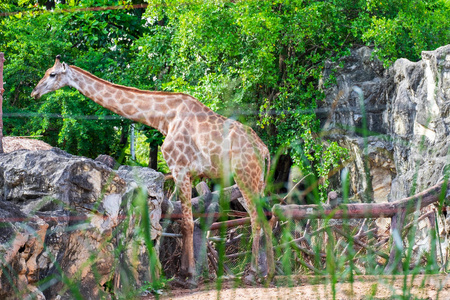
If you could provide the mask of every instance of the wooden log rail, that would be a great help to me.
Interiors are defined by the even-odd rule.
[[[442,181],[437,184],[413,196],[392,202],[388,203],[355,203],[343,204],[333,207],[327,204],[321,205],[282,205],[278,204],[274,205],[272,210],[273,214],[280,218],[293,219],[297,220],[306,219],[320,219],[327,218],[338,219],[349,218],[353,219],[362,218],[391,218],[395,216],[400,212],[407,214],[411,213],[438,201],[443,197],[446,197],[449,184]]]
[[[204,209],[210,205],[215,199],[217,200],[221,195],[220,191],[210,192],[205,182],[200,182],[196,187],[197,191],[199,192],[200,196],[191,199],[192,209],[195,217],[200,217],[205,216]],[[234,185],[223,189],[222,193],[222,197],[230,202],[236,200],[242,196],[240,191],[236,184]],[[182,219],[182,212],[180,200],[172,203],[173,205],[173,211],[170,215],[164,212],[161,218],[166,219]]]
[[[306,219],[321,219],[325,218],[338,219],[349,218],[353,219],[362,218],[393,218],[400,212],[404,212],[406,215],[440,200],[442,194],[445,198],[450,183],[447,183],[447,187],[443,187],[446,182],[442,181],[437,184],[413,196],[392,202],[388,203],[358,203],[342,204],[335,206],[325,204],[321,205],[285,205],[277,204],[273,206],[272,210],[273,214],[280,218],[293,219],[297,220]],[[212,224],[211,230],[217,229],[222,226],[231,227],[248,224],[250,223],[250,218],[246,217]],[[224,190],[224,197],[230,201],[236,200],[241,194],[237,186],[235,185]],[[192,200],[193,209],[195,217],[203,217],[210,216],[211,214],[199,212],[199,203],[202,197],[197,197]],[[182,215],[180,202],[174,204],[174,211],[171,215],[163,214],[161,218],[180,219]],[[202,187],[202,192],[203,196],[209,193],[217,197],[220,196],[218,192],[203,191],[206,188]],[[216,212],[212,218],[216,219],[224,214]]]

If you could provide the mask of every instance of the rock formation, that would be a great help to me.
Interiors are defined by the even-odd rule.
[[[123,294],[135,292],[142,284],[158,275],[159,268],[157,257],[161,228],[159,224],[163,194],[163,175],[148,168],[133,167],[121,167],[116,173],[105,165],[87,158],[73,156],[55,148],[48,151],[36,151],[20,150],[0,155],[0,258],[0,299],[16,299],[32,293],[38,299],[72,299],[78,296],[87,299],[109,298],[108,290]]]
[[[338,189],[342,184],[343,177],[348,175],[351,195],[354,201],[373,201],[380,202],[393,201],[410,196],[436,184],[448,174],[450,134],[450,45],[433,50],[422,52],[422,60],[415,62],[400,58],[388,70],[372,55],[372,51],[366,47],[351,51],[350,55],[335,62],[328,62],[324,71],[322,86],[327,98],[319,104],[318,115],[324,125],[324,140],[336,140],[339,145],[349,149],[351,160],[338,176],[334,177],[334,188]],[[422,244],[416,249],[418,253],[431,250],[430,235],[427,228],[434,225],[431,220],[428,225],[418,225],[426,231],[417,231],[417,236],[422,236]],[[441,234],[446,234],[446,228],[442,223],[439,227]],[[388,229],[388,222],[378,222],[383,228]],[[327,84],[333,76],[336,81]],[[445,254],[446,242],[442,246]],[[367,130],[363,131],[365,123]]]
[[[40,140],[22,137],[8,136],[3,136],[2,141],[3,149],[4,153],[8,153],[17,150],[21,149],[34,150],[49,150],[53,147],[52,146]]]
[[[319,106],[318,115],[326,126],[324,130],[326,134],[325,139],[337,140],[340,145],[350,150],[352,161],[347,167],[350,177],[352,195],[363,201],[364,195],[381,202],[397,200],[436,184],[445,174],[444,169],[448,162],[450,112],[450,45],[435,50],[422,52],[422,60],[415,62],[404,59],[397,60],[392,67],[386,70],[367,47],[352,51],[350,55],[334,63],[328,62],[325,69],[323,82],[327,82],[332,74],[337,81],[326,88],[322,85],[327,98]],[[363,123],[367,124],[366,139],[364,138]]]

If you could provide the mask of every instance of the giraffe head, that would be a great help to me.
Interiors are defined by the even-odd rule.
[[[50,92],[54,91],[68,85],[68,79],[67,72],[68,66],[63,62],[62,64],[60,61],[60,55],[57,55],[54,66],[47,70],[44,76],[37,85],[32,92],[31,96],[37,99],[43,95]]]

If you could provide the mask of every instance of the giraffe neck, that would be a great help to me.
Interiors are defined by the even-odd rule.
[[[173,93],[146,91],[124,86],[113,84],[105,80],[99,78],[86,71],[75,66],[69,66],[69,85],[79,90],[82,94],[104,107],[120,115],[130,119],[150,126],[158,130],[165,135],[167,134],[170,122],[174,119],[177,113],[178,106],[183,103],[182,98],[187,95],[177,93]]]

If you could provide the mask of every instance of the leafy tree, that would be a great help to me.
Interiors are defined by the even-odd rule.
[[[354,38],[349,27],[343,26],[349,22],[344,9],[351,9],[353,2],[336,4],[330,1],[319,2],[315,1],[244,1],[233,3],[226,1],[209,1],[186,2],[164,1],[147,10],[147,15],[154,18],[154,24],[158,20],[168,20],[166,25],[153,27],[152,31],[139,40],[144,43],[143,54],[158,59],[163,55],[170,58],[169,73],[161,79],[166,81],[161,84],[164,89],[190,93],[218,112],[238,119],[254,127],[270,147],[271,151],[289,154],[295,163],[303,167],[305,172],[311,172],[318,176],[325,176],[346,153],[334,143],[327,147],[311,134],[319,130],[319,125],[314,115],[315,104],[324,97],[317,85],[326,58],[348,53],[349,44]],[[161,41],[165,42],[165,53],[160,53]]]
[[[168,1],[155,2],[147,11],[147,16],[153,19],[155,24],[165,19],[164,26],[156,26],[139,41],[144,46],[141,53],[155,60],[169,62],[165,76],[160,76],[162,89],[191,93],[215,110],[238,119],[254,127],[269,146],[273,153],[284,153],[306,172],[323,178],[346,157],[346,151],[333,142],[323,142],[317,137],[321,127],[313,114],[317,104],[324,96],[318,85],[326,59],[336,59],[348,54],[350,48],[367,43],[376,45],[378,55],[388,63],[400,56],[415,59],[421,53],[415,49],[434,48],[438,46],[437,42],[449,41],[449,24],[445,17],[449,13],[448,1],[408,1],[394,0],[386,2],[347,0],[333,1],[289,1],[285,0],[267,1]],[[400,31],[382,24],[400,24]],[[323,192],[327,185],[326,179],[321,187]],[[400,36],[392,43],[394,33]],[[425,38],[420,33],[429,30]]]
[[[6,0],[0,6],[1,11],[20,11],[22,13],[0,18],[0,51],[5,51],[8,59],[5,71],[7,81],[4,112],[28,115],[38,112],[45,117],[23,118],[9,118],[5,120],[6,134],[25,135],[42,134],[45,140],[70,152],[93,157],[100,153],[119,155],[119,144],[126,137],[129,121],[122,119],[68,88],[44,97],[38,102],[30,98],[30,92],[44,72],[52,63],[56,54],[62,54],[65,61],[79,66],[115,83],[155,90],[179,91],[191,94],[216,111],[253,127],[268,145],[273,154],[281,154],[280,164],[286,169],[276,171],[284,175],[293,162],[301,167],[304,173],[311,173],[322,179],[346,157],[346,152],[335,143],[320,140],[320,126],[313,111],[324,96],[318,87],[325,61],[329,59],[336,60],[349,53],[349,49],[363,45],[374,46],[376,54],[387,66],[400,56],[416,61],[422,50],[430,50],[450,42],[449,0],[412,1],[398,0],[377,1],[367,0],[334,0],[312,1],[303,0],[237,1],[166,0],[152,1],[147,9],[131,9],[91,11],[88,7],[118,5],[112,0],[74,0],[66,1]],[[162,142],[163,137],[152,129],[142,128],[147,140],[154,149]],[[323,179],[321,187],[322,194],[326,189],[327,181]],[[138,1],[125,1],[126,5],[143,3]],[[147,147],[139,153],[148,153]],[[59,114],[64,118],[53,118]],[[274,178],[281,181],[287,178]]]
[[[363,40],[375,45],[376,55],[384,62],[385,66],[389,66],[392,62],[399,58],[404,57],[414,61],[420,59],[420,55],[423,50],[432,50],[449,43],[450,39],[450,21],[448,17],[450,9],[450,1],[442,1],[438,0],[426,1],[398,1],[388,1],[383,5],[375,1],[371,2],[367,9],[372,15],[370,28],[361,36]]]
[[[47,12],[37,4],[27,6],[35,1],[10,2],[8,8],[15,11],[27,8],[28,12],[23,14],[17,14],[2,19],[0,49],[6,53],[8,62],[5,66],[5,77],[7,81],[4,108],[6,114],[21,115],[27,118],[5,118],[5,134],[18,135],[42,135],[44,140],[71,153],[93,157],[103,153],[119,156],[121,135],[125,134],[130,122],[113,114],[80,94],[68,88],[56,92],[43,97],[38,102],[30,97],[31,91],[47,69],[52,65],[57,54],[61,54],[65,62],[82,67],[103,78],[119,84],[131,85],[132,79],[123,70],[127,69],[133,53],[132,44],[147,30],[142,14],[144,10],[77,11],[63,14],[62,10],[69,10],[73,8],[108,5],[116,5],[111,1],[89,1],[68,1],[69,4],[51,4],[56,8],[53,13]]]

